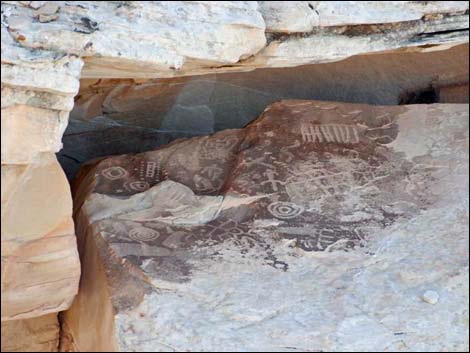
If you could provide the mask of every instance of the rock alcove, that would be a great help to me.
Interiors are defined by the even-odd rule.
[[[267,351],[464,350],[468,348],[468,255],[468,2],[458,2],[293,2],[91,2],[3,1],[2,6],[2,351]]]

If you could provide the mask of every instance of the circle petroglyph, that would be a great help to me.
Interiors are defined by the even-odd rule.
[[[135,241],[149,241],[157,239],[160,235],[159,232],[153,229],[145,227],[136,227],[138,228],[133,228],[129,233],[129,238],[130,238]]]
[[[110,180],[115,180],[123,178],[128,176],[128,171],[123,168],[119,166],[115,166],[104,169],[101,174],[106,178]]]
[[[141,192],[146,190],[150,188],[150,184],[148,182],[144,181],[133,181],[125,184],[124,186],[127,190]]]
[[[268,211],[275,217],[281,219],[289,219],[294,218],[300,215],[304,211],[303,207],[291,202],[283,202],[280,201],[271,203],[268,207]]]

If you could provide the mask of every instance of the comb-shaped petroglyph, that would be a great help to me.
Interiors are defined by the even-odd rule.
[[[340,124],[315,124],[307,122],[301,124],[300,128],[302,139],[304,143],[328,143],[351,144],[356,144],[360,142],[358,128],[352,125]]]

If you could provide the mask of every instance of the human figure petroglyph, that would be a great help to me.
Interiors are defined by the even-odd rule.
[[[284,185],[287,183],[285,182],[274,178],[279,174],[275,171],[271,169],[267,169],[263,174],[268,180],[266,180],[260,183],[260,185],[262,185],[269,184],[273,190],[275,192],[279,191],[278,185]]]

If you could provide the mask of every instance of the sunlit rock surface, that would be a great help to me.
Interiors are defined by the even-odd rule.
[[[44,152],[35,163],[24,165],[2,165],[1,172],[1,313],[2,321],[29,318],[67,309],[78,290],[80,271],[72,214],[72,201],[69,184],[54,154]]]
[[[59,332],[60,326],[58,321],[57,314],[49,314],[28,319],[6,321],[2,322],[1,327],[2,334],[1,347],[1,352],[57,352],[59,347]]]
[[[177,141],[158,150],[136,155],[122,155],[92,162],[83,168],[75,185],[76,222],[83,270],[81,289],[71,309],[63,315],[63,350],[120,349],[126,351],[220,350],[235,351],[353,350],[357,351],[466,350],[468,341],[468,105],[437,104],[387,107],[314,101],[288,100],[268,106],[260,117],[244,129],[219,132],[213,135]]]

